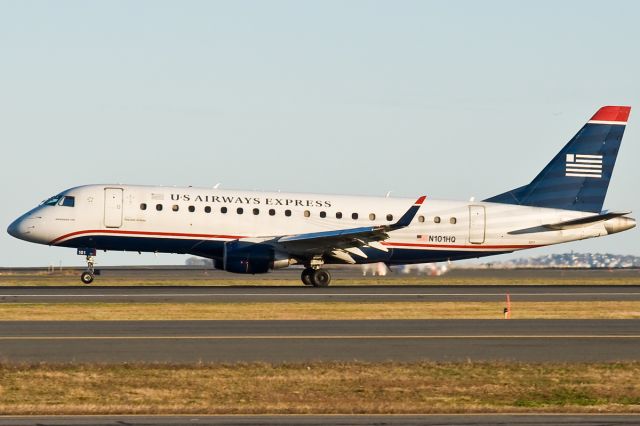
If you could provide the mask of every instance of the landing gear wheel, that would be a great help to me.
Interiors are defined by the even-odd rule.
[[[80,278],[83,284],[87,285],[92,283],[96,274],[100,273],[94,269],[95,259],[95,253],[96,253],[95,249],[78,249],[78,254],[86,255],[87,270],[82,273]]]
[[[305,286],[312,286],[313,284],[312,278],[313,274],[315,271],[311,268],[306,268],[302,271],[301,278],[302,281]]]
[[[83,284],[87,284],[87,285],[92,283],[94,279],[94,275],[87,271],[86,271],[82,273],[80,278],[83,283]]]
[[[312,280],[313,286],[318,287],[326,287],[330,284],[331,280],[331,274],[326,270],[322,269],[318,269],[313,271],[313,275],[311,276]]]

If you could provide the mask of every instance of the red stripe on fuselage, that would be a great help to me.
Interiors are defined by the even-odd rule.
[[[53,245],[63,240],[80,235],[93,234],[106,234],[115,235],[119,234],[125,236],[131,235],[132,236],[169,237],[180,237],[210,239],[237,239],[246,238],[246,236],[240,236],[213,234],[198,234],[184,233],[162,232],[138,231],[132,231],[111,229],[109,230],[88,230],[78,231],[61,236],[53,240],[48,244]],[[543,245],[447,245],[414,243],[387,242],[382,242],[383,245],[393,247],[416,247],[440,249],[466,249],[479,250],[486,249],[507,250],[522,249],[539,247]]]
[[[382,242],[383,245],[395,247],[400,247],[404,246],[409,247],[440,248],[447,249],[504,249],[508,250],[540,247],[543,245],[447,245],[433,244],[411,243],[387,242]]]
[[[175,233],[169,232],[159,232],[137,231],[118,230],[115,229],[111,230],[86,230],[73,232],[59,237],[48,243],[51,245],[55,244],[60,241],[75,236],[87,234],[118,234],[131,235],[148,236],[171,237],[186,237],[195,238],[218,239],[238,239],[245,238],[245,236],[232,236],[228,235],[206,234]]]

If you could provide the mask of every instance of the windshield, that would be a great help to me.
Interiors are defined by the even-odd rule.
[[[71,196],[64,196],[60,201],[58,204],[58,205],[68,207],[74,207],[75,205],[75,197]]]
[[[52,197],[42,202],[41,205],[47,205],[51,206],[56,205],[62,196],[59,194],[57,195]]]

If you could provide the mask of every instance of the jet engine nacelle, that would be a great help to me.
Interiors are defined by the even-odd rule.
[[[255,274],[268,273],[270,270],[282,268],[289,266],[294,261],[286,253],[282,253],[277,251],[272,247],[266,244],[246,243],[238,241],[233,241],[225,244],[222,262],[215,262],[215,267],[232,273]]]

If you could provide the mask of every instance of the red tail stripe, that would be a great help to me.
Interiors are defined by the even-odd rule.
[[[604,106],[597,111],[590,120],[602,121],[627,122],[630,113],[631,107],[629,106]]]

